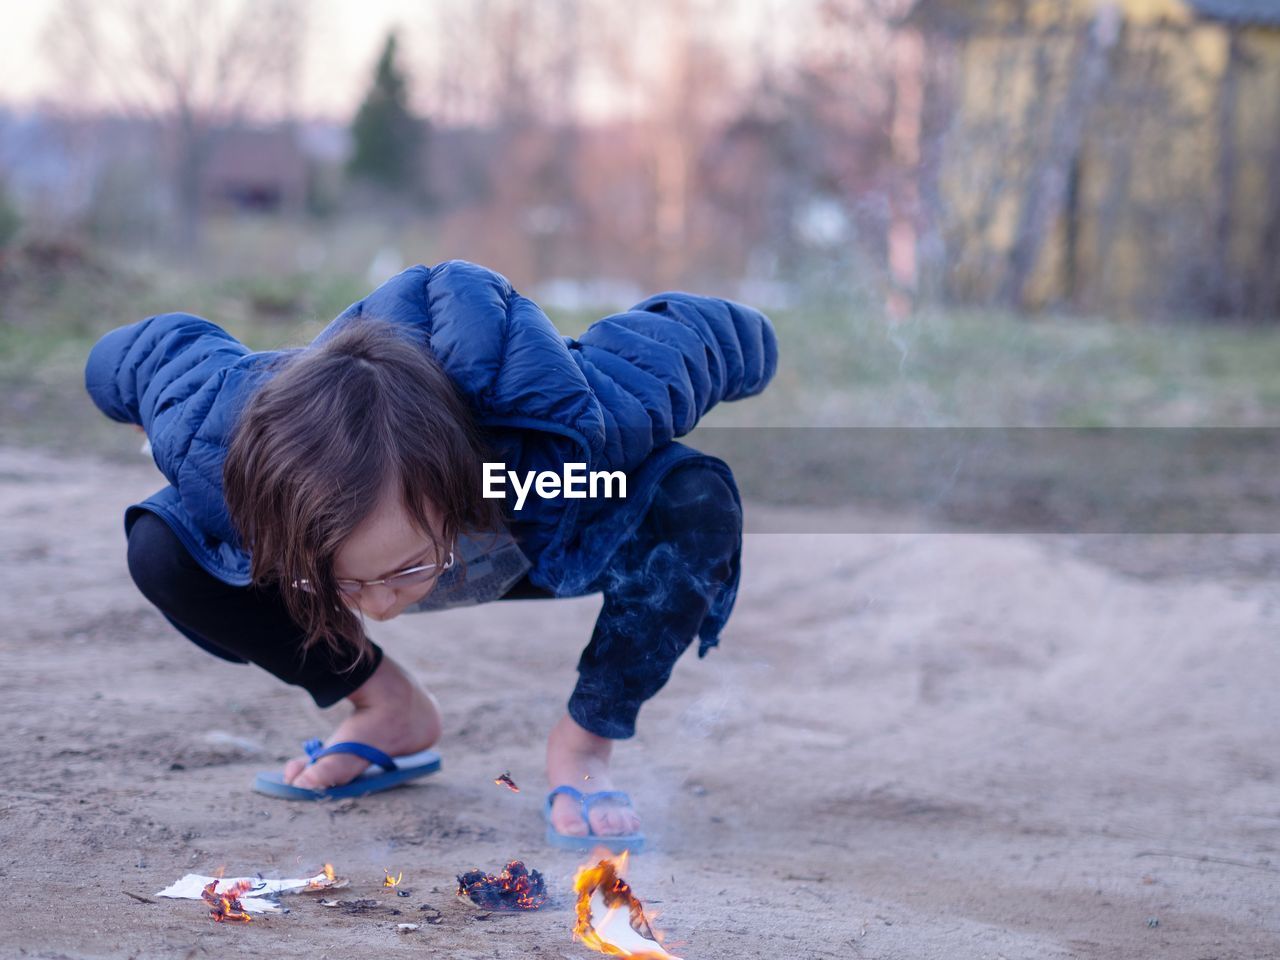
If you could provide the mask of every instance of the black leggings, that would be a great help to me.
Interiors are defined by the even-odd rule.
[[[573,719],[589,731],[611,738],[631,737],[640,705],[665,685],[676,662],[696,634],[710,606],[733,574],[741,536],[741,513],[727,483],[716,471],[698,464],[678,467],[662,480],[638,530],[615,555],[590,592],[603,592],[604,602],[589,643],[579,662],[579,680],[567,706]],[[379,666],[384,653],[372,643],[372,656],[362,659],[316,647],[304,649],[305,631],[290,617],[278,587],[235,587],[205,572],[162,519],[146,512],[134,521],[128,540],[128,567],[139,590],[183,634],[207,652],[233,662],[256,664],[284,682],[304,688],[321,708],[334,704],[360,687]],[[552,596],[525,579],[500,599],[548,598]]]

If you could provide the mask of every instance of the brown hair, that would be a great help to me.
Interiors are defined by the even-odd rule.
[[[253,394],[237,421],[223,469],[224,494],[231,518],[251,556],[251,575],[255,584],[278,583],[291,616],[307,631],[306,648],[323,643],[335,652],[356,650],[356,663],[371,650],[359,618],[340,598],[332,568],[337,550],[375,506],[389,484],[398,484],[405,508],[421,532],[434,537],[424,504],[431,503],[443,517],[442,543],[450,545],[461,530],[495,530],[503,520],[498,501],[481,497],[484,447],[467,406],[434,356],[388,323],[363,318],[322,343],[287,354],[279,371]],[[292,586],[299,579],[309,582],[309,591]]]

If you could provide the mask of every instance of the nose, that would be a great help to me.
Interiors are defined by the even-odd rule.
[[[366,585],[361,591],[360,604],[362,609],[367,613],[375,617],[383,617],[395,606],[397,599],[396,591],[384,584]]]

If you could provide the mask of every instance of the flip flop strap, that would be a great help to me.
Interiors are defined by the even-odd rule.
[[[546,802],[546,811],[549,813],[554,803],[555,798],[560,795],[565,795],[570,797],[576,801],[580,806],[584,799],[583,793],[575,788],[567,785],[562,785],[553,789],[548,795]]]
[[[339,742],[324,748],[322,740],[312,739],[304,742],[304,748],[312,764],[322,757],[337,754],[349,754],[357,756],[381,767],[388,772],[393,772],[399,768],[389,755],[369,745],[357,742]]]

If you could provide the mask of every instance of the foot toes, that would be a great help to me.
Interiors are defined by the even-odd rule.
[[[297,758],[287,761],[283,769],[283,774],[284,782],[288,784],[293,784],[295,779],[305,769],[307,761]]]
[[[292,782],[292,785],[304,789],[322,789],[330,784],[322,782],[316,775],[313,768],[309,767],[301,771]]]
[[[553,822],[557,831],[563,834],[571,836],[584,836],[588,833],[587,824],[579,817],[567,817],[553,818]]]
[[[571,836],[585,836],[588,832],[588,826],[581,816],[577,807],[565,798],[557,798],[552,814],[552,824],[558,832]]]
[[[291,784],[303,788],[321,790],[334,786],[351,782],[368,766],[367,762],[355,757],[344,755],[335,755],[322,758],[309,766],[304,766]]]
[[[639,826],[639,820],[634,811],[627,807],[614,807],[606,808],[602,807],[592,811],[591,825],[594,832],[603,836],[615,836],[626,835],[636,832]]]

